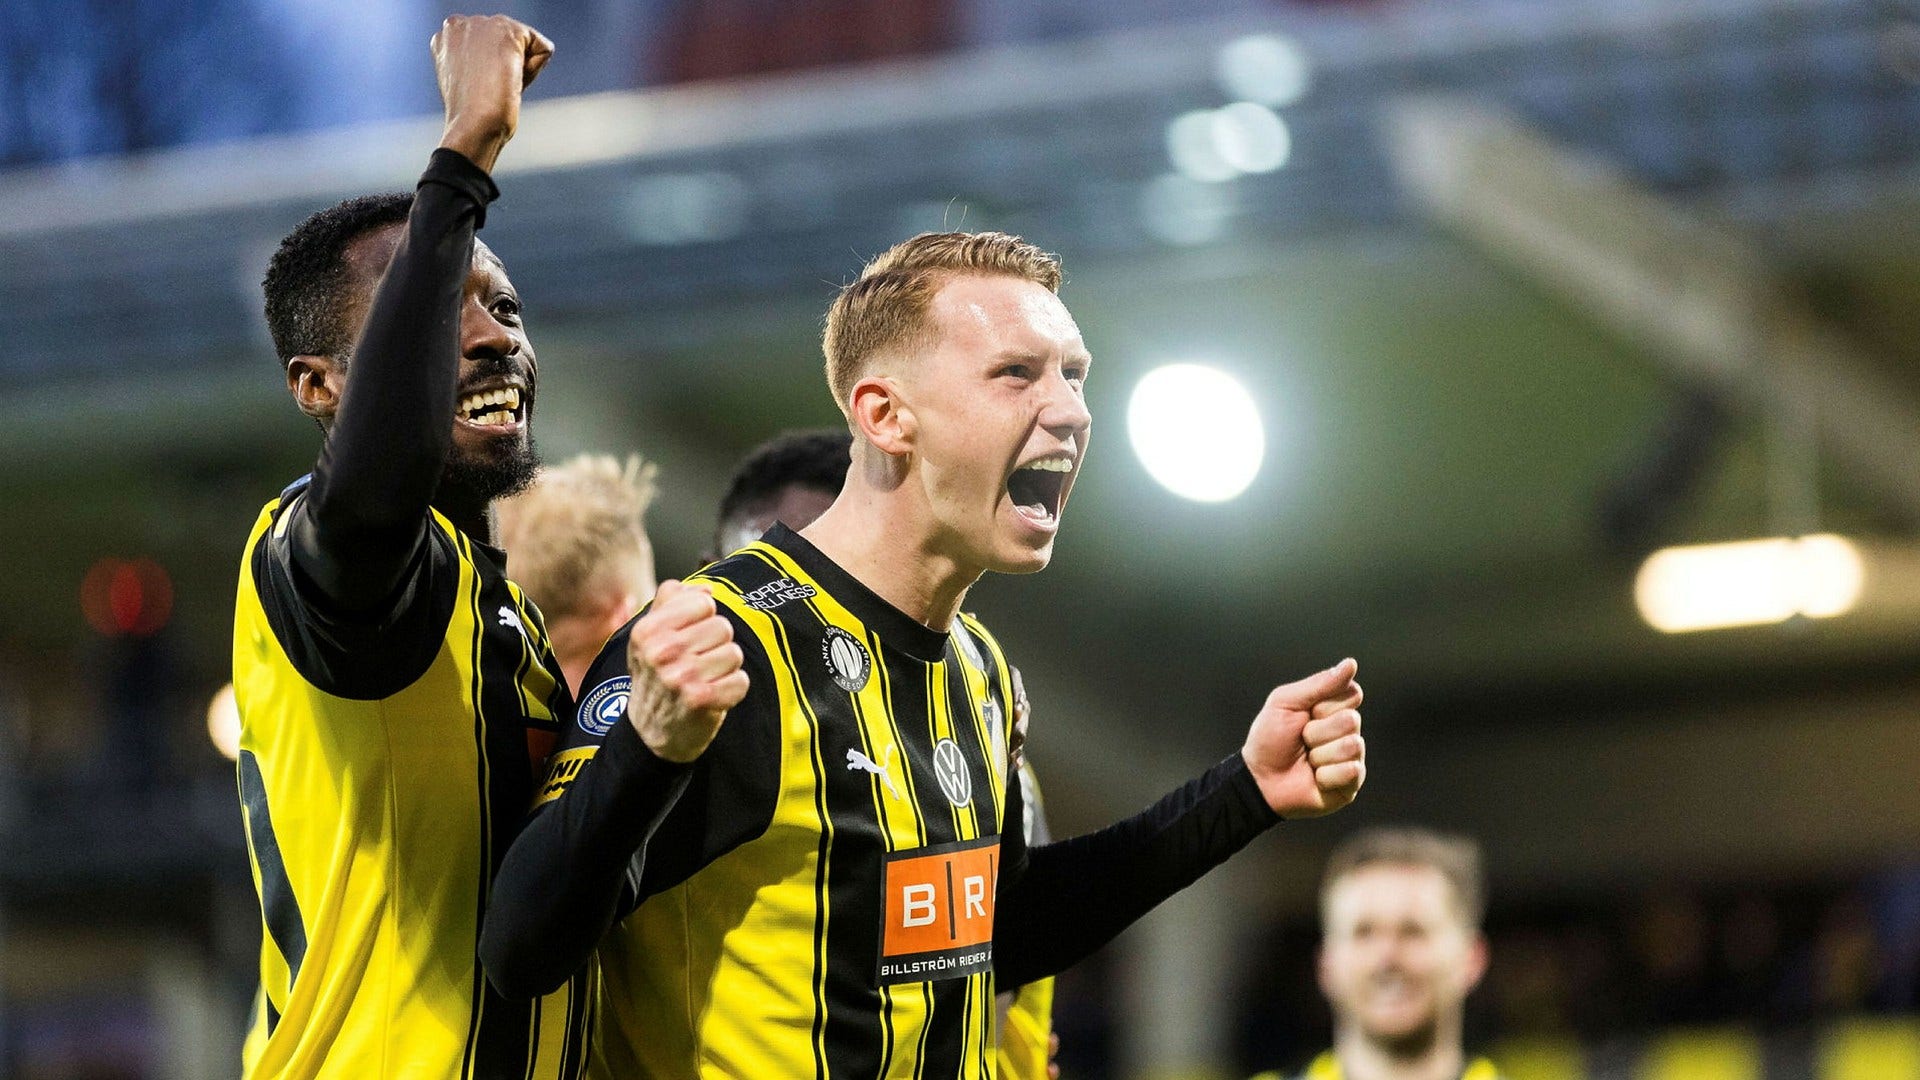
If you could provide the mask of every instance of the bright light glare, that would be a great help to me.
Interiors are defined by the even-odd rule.
[[[1238,172],[1252,174],[1274,172],[1285,164],[1291,152],[1290,134],[1283,120],[1269,108],[1252,102],[1242,101],[1225,106],[1211,115],[1212,143],[1218,156]]]
[[[1220,86],[1230,96],[1276,107],[1290,105],[1303,97],[1310,84],[1310,64],[1304,51],[1291,40],[1273,35],[1259,34],[1239,38],[1223,47],[1217,58],[1216,73]]]
[[[1166,134],[1169,159],[1179,172],[1195,180],[1210,183],[1224,182],[1239,175],[1241,170],[1225,158],[1216,133],[1216,113],[1212,110],[1197,110],[1182,114],[1169,123]]]
[[[1253,397],[1241,382],[1221,370],[1198,364],[1173,364],[1154,369],[1138,381],[1130,400],[1127,419],[1129,437],[1143,466],[1154,479],[1176,495],[1198,502],[1222,502],[1236,497],[1248,488],[1260,470],[1265,449],[1264,427]]]
[[[1169,173],[1156,178],[1141,189],[1139,207],[1143,222],[1150,233],[1164,242],[1179,245],[1197,245],[1217,240],[1223,235],[1237,209],[1237,201],[1231,186],[1203,183],[1179,174]]]
[[[1642,617],[1658,631],[1674,633],[1784,622],[1792,617],[1831,618],[1848,612],[1860,598],[1864,581],[1864,563],[1855,545],[1841,536],[1825,534],[1796,538],[1776,538],[1666,549],[1649,556],[1636,577],[1635,598]]]
[[[219,753],[230,761],[236,760],[239,748],[241,721],[238,711],[234,687],[230,682],[221,688],[213,696],[209,704],[207,716],[207,728],[210,740]]]

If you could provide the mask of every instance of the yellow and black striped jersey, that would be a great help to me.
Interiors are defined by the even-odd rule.
[[[995,1076],[1001,1080],[1048,1080],[1055,979],[1043,977],[1016,989],[1003,1013],[997,1048]],[[1045,845],[1052,841],[1039,782],[1030,762],[1022,761],[1017,773],[1025,809],[1023,825],[1028,848]]]
[[[290,560],[287,524],[307,489],[298,484],[265,507],[251,533],[239,577],[233,656],[235,692],[242,721],[238,774],[247,839],[263,914],[261,1040],[251,1039],[245,1073],[250,1079],[403,1077],[439,1080],[561,1080],[581,1074],[591,1002],[591,970],[545,999],[511,1004],[491,991],[480,970],[476,946],[494,872],[533,795],[535,770],[558,722],[572,710],[537,609],[505,576],[502,555],[473,541],[435,511],[402,591],[380,622],[333,617]]]
[[[710,584],[747,657],[751,689],[687,776],[686,786],[647,842],[627,892],[627,912],[601,948],[602,998],[590,1071],[604,1078],[982,1077],[991,1075],[994,1052],[993,946],[1006,780],[1005,720],[1012,715],[1007,663],[991,635],[966,615],[947,634],[931,630],[890,606],[794,533],[778,528],[692,579]],[[565,809],[565,793],[613,724],[626,725],[625,630],[608,645],[585,681],[578,712],[540,794],[548,813]]]

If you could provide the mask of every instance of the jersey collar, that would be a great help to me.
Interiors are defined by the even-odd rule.
[[[792,559],[810,577],[878,635],[884,644],[924,662],[933,663],[943,659],[949,642],[949,633],[931,629],[890,604],[797,533],[777,522],[761,539]]]

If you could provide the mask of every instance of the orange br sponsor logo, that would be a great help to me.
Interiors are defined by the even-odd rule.
[[[879,981],[882,985],[963,977],[991,968],[995,892],[997,885],[999,845],[997,837],[901,852],[887,858]]]

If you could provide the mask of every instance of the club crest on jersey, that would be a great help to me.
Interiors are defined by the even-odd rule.
[[[603,736],[624,716],[630,696],[631,677],[622,675],[601,682],[582,700],[577,713],[577,723],[581,729],[594,736]]]
[[[742,599],[749,606],[762,611],[771,611],[791,601],[806,599],[818,595],[814,586],[797,583],[790,578],[784,577],[743,594]]]
[[[963,751],[951,738],[943,738],[935,745],[933,754],[934,772],[942,791],[956,808],[965,808],[971,802],[971,777]]]
[[[828,626],[822,648],[822,654],[829,672],[835,683],[850,693],[861,691],[871,676],[872,660],[865,646],[852,634],[836,626]]]

